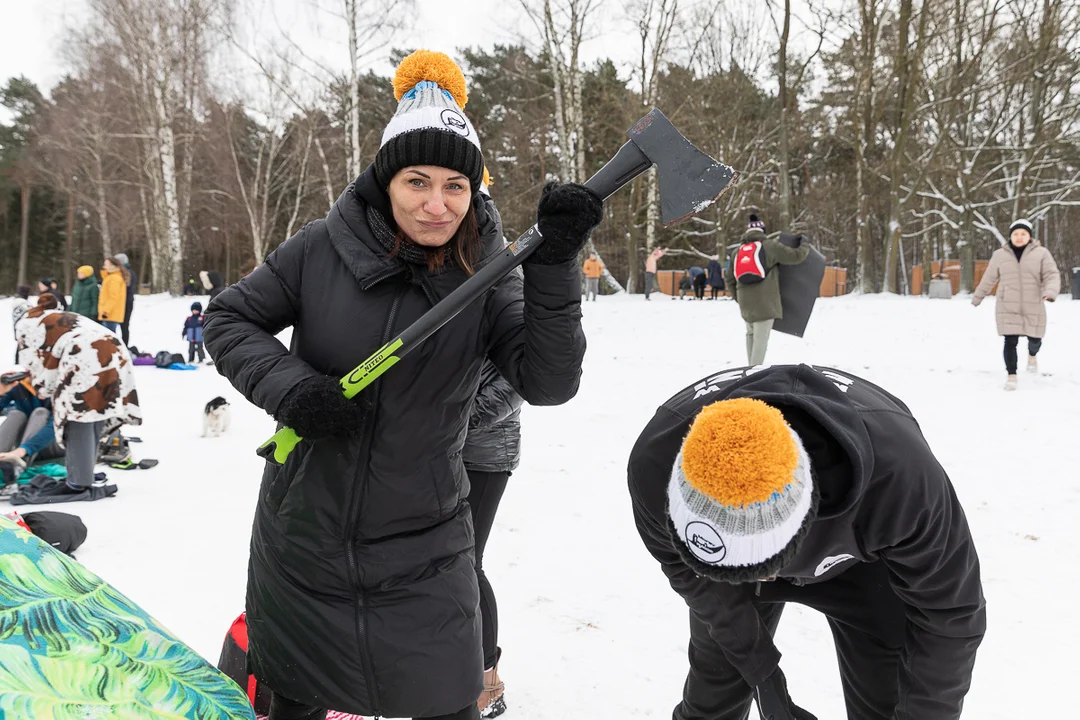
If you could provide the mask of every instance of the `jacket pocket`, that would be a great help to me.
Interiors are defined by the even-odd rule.
[[[304,441],[297,445],[290,453],[284,465],[278,465],[268,462],[264,474],[264,486],[263,499],[272,515],[277,515],[284,500],[293,484],[302,471],[301,467],[305,456],[309,452],[311,441]]]
[[[437,506],[437,513],[440,517],[456,511],[461,499],[462,490],[464,486],[464,469],[461,459],[461,452],[455,453],[434,459],[430,464],[430,475],[435,499]]]

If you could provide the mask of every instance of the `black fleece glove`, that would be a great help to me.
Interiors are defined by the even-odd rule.
[[[302,438],[315,440],[325,438],[346,436],[359,430],[364,414],[361,403],[345,398],[339,380],[326,376],[306,380],[291,390],[283,399],[274,418],[292,429]]]
[[[545,240],[526,261],[546,265],[555,265],[574,260],[587,241],[591,232],[603,219],[603,202],[594,192],[579,184],[562,184],[551,181],[545,184],[538,205],[537,215],[539,230]]]
[[[817,720],[816,716],[793,704],[788,694],[785,677],[778,667],[769,678],[755,688],[755,695],[760,713],[763,720]]]

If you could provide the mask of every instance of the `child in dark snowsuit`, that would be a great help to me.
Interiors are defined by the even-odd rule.
[[[182,335],[189,342],[188,363],[192,363],[197,352],[200,362],[205,362],[205,354],[203,346],[203,323],[202,306],[200,302],[194,302],[191,306],[191,315],[186,319]]]

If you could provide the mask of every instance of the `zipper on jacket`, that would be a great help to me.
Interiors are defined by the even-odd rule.
[[[365,419],[362,429],[362,438],[360,458],[361,470],[359,481],[354,484],[350,492],[348,518],[345,532],[346,554],[349,574],[358,610],[356,617],[356,629],[363,662],[365,678],[375,716],[380,718],[381,712],[379,694],[374,675],[373,660],[366,631],[368,616],[368,608],[364,591],[360,583],[355,551],[355,537],[360,491],[366,485],[368,462],[368,458],[373,437],[375,414],[377,410],[381,379],[378,379],[370,390],[373,394],[370,414]],[[407,288],[403,288],[396,292],[387,320],[380,345],[385,345],[390,340],[399,307]],[[384,277],[375,278],[372,284],[398,273],[394,272]]]

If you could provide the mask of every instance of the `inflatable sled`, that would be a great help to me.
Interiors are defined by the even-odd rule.
[[[246,613],[242,613],[231,626],[226,636],[219,661],[218,668],[240,686],[246,688],[249,701],[255,709],[258,720],[267,720],[271,699],[271,690],[259,683],[255,677],[247,673],[248,638],[246,620]],[[362,716],[331,710],[327,714],[326,720],[366,720]]]
[[[797,265],[779,265],[775,267],[779,272],[779,285],[783,317],[774,322],[773,330],[799,337],[803,337],[817,298],[820,294],[820,289],[826,266],[825,257],[812,245],[807,259]],[[784,233],[779,236],[780,242],[790,247],[797,247],[796,236]]]
[[[254,720],[254,712],[243,690],[183,643],[131,601],[87,569],[6,518],[0,517],[0,720],[145,720],[163,718],[174,720]]]

